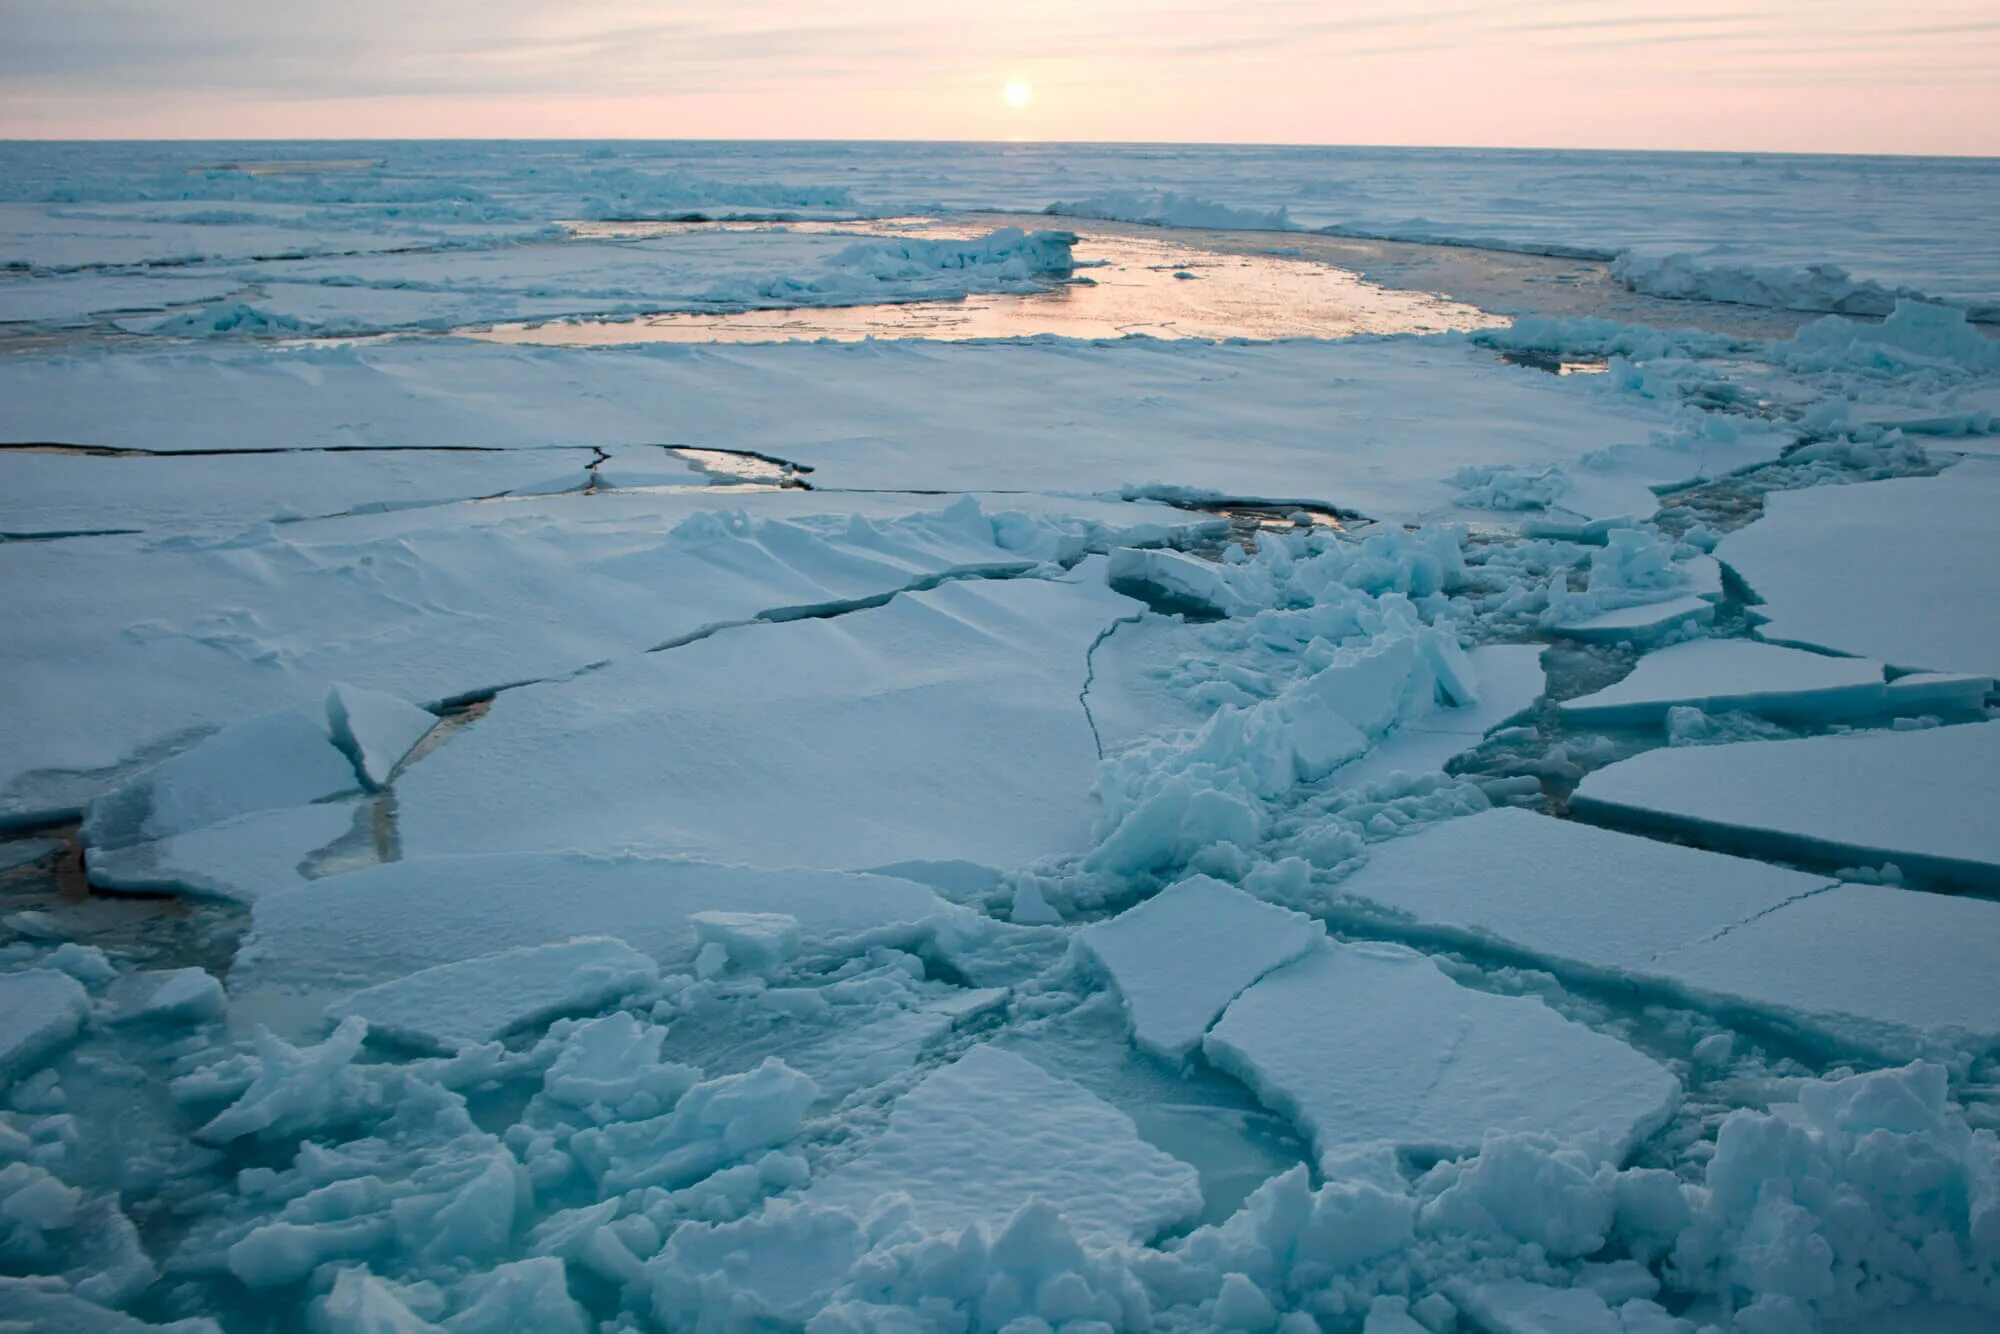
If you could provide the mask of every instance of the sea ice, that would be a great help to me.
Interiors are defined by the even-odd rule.
[[[383,788],[395,767],[437,722],[437,716],[395,696],[348,685],[334,685],[325,702],[333,741],[350,757],[363,779],[373,788]]]
[[[667,652],[631,658],[579,679],[507,692],[482,721],[405,772],[398,781],[399,828],[408,854],[572,847],[640,847],[732,862],[856,869],[912,860],[961,860],[1006,870],[1045,854],[1088,850],[1097,749],[1080,701],[1087,652],[1102,630],[1141,606],[1103,586],[1100,565],[1085,565],[1063,582],[1036,578],[951,584],[844,616],[734,629]]]
[[[220,1017],[227,1005],[221,982],[198,966],[158,971],[142,971],[124,974],[110,986],[106,997],[113,1007],[112,1022],[193,1024]]]
[[[1591,642],[1629,641],[1644,644],[1653,642],[1674,631],[1710,623],[1715,615],[1715,604],[1704,597],[1691,594],[1599,613],[1556,625],[1555,632],[1563,636]]]
[[[1654,750],[1586,775],[1571,805],[1579,818],[1684,834],[1723,850],[1842,866],[1895,864],[1908,874],[1940,884],[1985,891],[2000,888],[2000,823],[1991,818],[1996,773],[2000,773],[2000,722],[1982,722],[1912,731],[1890,731]]]
[[[1324,929],[1309,917],[1257,900],[1241,890],[1203,875],[1173,886],[1115,918],[1086,928],[1078,937],[1082,946],[1110,975],[1123,998],[1139,1045],[1176,1062],[1192,1051],[1227,1004],[1265,973],[1302,955],[1324,937]]]
[[[1645,656],[1625,679],[1589,695],[1565,701],[1558,707],[1566,719],[1601,726],[1637,726],[1657,724],[1671,707],[1686,705],[1707,711],[1744,710],[1775,718],[1818,722],[1880,714],[1892,709],[1881,663],[1863,659],[1835,657],[1748,640],[1703,639],[1672,645]]]
[[[304,805],[351,791],[358,786],[353,765],[330,741],[324,719],[302,709],[291,709],[236,722],[159,764],[92,804],[81,835],[90,848],[115,848],[199,830],[243,814]]]
[[[813,1184],[802,1198],[810,1204],[841,1207],[865,1218],[898,1193],[907,1196],[918,1220],[927,1231],[948,1232],[977,1223],[996,1231],[1024,1206],[1037,1199],[1055,1207],[1081,1240],[1101,1245],[1140,1242],[1199,1213],[1201,1201],[1196,1170],[1140,1140],[1129,1117],[1071,1082],[1054,1078],[1021,1056],[982,1044],[933,1074],[896,1102],[886,1130],[866,1143],[858,1155]]]
[[[328,1007],[327,1017],[335,1022],[355,1015],[367,1021],[370,1033],[408,1045],[449,1051],[501,1038],[531,1024],[599,1007],[657,981],[658,963],[618,940],[587,936],[556,944],[529,946],[442,965],[370,987]]]
[[[1381,781],[1399,773],[1412,776],[1441,771],[1451,759],[1478,745],[1483,736],[1515,720],[1534,706],[1546,688],[1541,645],[1483,645],[1464,652],[1476,685],[1476,698],[1464,704],[1438,708],[1404,722],[1362,756],[1336,769],[1328,781],[1335,788],[1357,788]]]
[[[1907,670],[2000,675],[2000,618],[1977,613],[1990,600],[1986,573],[2000,557],[2000,531],[1990,520],[2000,501],[2000,460],[1966,459],[1937,475],[1775,492],[1768,497],[1765,516],[1725,538],[1715,553],[1761,600],[1762,636],[1873,658]]]
[[[1498,949],[1565,976],[1654,987],[1686,1004],[1794,1027],[1836,1044],[1900,1058],[1958,1041],[1985,1047],[2000,1038],[2000,1002],[1962,982],[1984,951],[2000,947],[2000,907],[1983,900],[1856,884],[1510,809],[1482,813],[1371,847],[1369,861],[1340,884],[1333,917],[1459,948]]]
[[[277,810],[255,811],[187,832],[152,841],[86,851],[86,863],[92,884],[106,889],[132,892],[167,891],[249,902],[265,894],[306,882],[301,868],[313,854],[353,831],[360,806],[353,802],[326,802]]]
[[[0,975],[0,1040],[0,1081],[11,1081],[31,1072],[76,1036],[89,1016],[89,998],[82,985],[66,973],[49,969],[35,969]]]
[[[231,974],[232,987],[313,985],[354,987],[395,979],[418,970],[585,935],[610,935],[672,968],[691,970],[700,945],[692,917],[702,911],[784,913],[800,922],[804,951],[842,950],[862,942],[915,945],[975,924],[971,913],[948,903],[927,887],[900,878],[795,869],[760,869],[630,855],[569,853],[414,858],[328,878],[263,897],[254,906],[252,935]]]
[[[1329,944],[1265,976],[1230,1004],[1203,1043],[1210,1060],[1248,1084],[1266,1104],[1292,1118],[1328,1168],[1385,1147],[1418,1155],[1453,1156],[1474,1151],[1488,1134],[1534,1130],[1568,1141],[1606,1161],[1621,1161],[1635,1143],[1665,1122],[1680,1098],[1680,1085],[1672,1074],[1626,1045],[1561,1017],[1537,999],[1497,995],[1459,986],[1425,956],[1395,946]]]

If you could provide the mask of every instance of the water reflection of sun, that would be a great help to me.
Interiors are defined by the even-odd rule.
[[[1005,84],[1001,94],[1003,102],[1012,109],[1024,109],[1032,100],[1032,88],[1025,81],[1013,80]]]

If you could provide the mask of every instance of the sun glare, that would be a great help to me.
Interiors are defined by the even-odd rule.
[[[1009,81],[1002,89],[1002,99],[1010,108],[1023,109],[1030,103],[1032,96],[1032,89],[1025,81]]]

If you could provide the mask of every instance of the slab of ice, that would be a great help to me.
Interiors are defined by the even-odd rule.
[[[465,698],[496,687],[555,676],[762,615],[853,603],[961,572],[1018,570],[1101,543],[1163,540],[1213,520],[1153,503],[1019,496],[947,503],[934,496],[781,492],[706,497],[696,494],[603,494],[439,507],[281,526],[223,540],[154,542],[130,536],[0,544],[0,671],[11,687],[0,700],[0,819],[56,818],[78,809],[141,764],[185,746],[189,737],[267,710],[299,705],[321,715],[329,687],[341,682],[425,704]],[[79,692],[120,705],[91,713],[83,726],[74,705]]]
[[[1591,642],[1631,641],[1643,644],[1651,642],[1674,630],[1710,623],[1714,618],[1715,604],[1702,596],[1685,595],[1657,602],[1622,608],[1590,616],[1555,627],[1555,632],[1563,636]]]
[[[1991,519],[2000,501],[2000,459],[1967,459],[1935,476],[1775,492],[1767,498],[1765,517],[1725,537],[1715,553],[1762,600],[1763,636],[1869,657],[1903,668],[1987,675],[2000,674],[2000,617],[1975,612],[1991,602],[1987,574],[2000,559],[2000,531]]]
[[[841,617],[738,628],[677,649],[623,661],[576,680],[507,692],[479,724],[406,771],[398,780],[399,828],[408,853],[625,846],[754,864],[861,868],[914,860],[962,860],[1007,869],[1046,854],[1088,850],[1098,749],[1080,701],[1090,646],[1110,624],[1141,606],[1103,586],[1099,564],[1080,567],[1065,581],[1034,579],[954,583]]]
[[[253,907],[253,933],[231,974],[232,988],[295,984],[358,987],[439,965],[583,935],[611,936],[674,968],[690,969],[700,945],[691,917],[701,911],[784,913],[800,922],[803,950],[826,950],[861,941],[912,944],[930,939],[939,930],[974,918],[913,881],[884,876],[716,865],[701,862],[570,852],[544,854],[414,858],[328,878],[266,896]]]
[[[1996,687],[1994,677],[1948,673],[1912,673],[1890,681],[1886,689],[1892,711],[1900,714],[1933,713],[1956,713],[1982,708]]]
[[[1108,972],[1123,997],[1138,1044],[1170,1060],[1179,1060],[1195,1047],[1225,1006],[1259,977],[1306,952],[1324,938],[1324,928],[1306,916],[1256,899],[1237,888],[1199,875],[1175,885],[1113,919],[1090,926],[1078,935],[1083,948]]]
[[[1477,700],[1466,705],[1439,708],[1404,722],[1365,754],[1336,770],[1329,781],[1333,787],[1355,788],[1386,779],[1395,774],[1419,775],[1442,770],[1450,760],[1475,746],[1488,733],[1515,720],[1532,707],[1546,689],[1546,677],[1541,664],[1541,645],[1481,645],[1466,652],[1477,688]]]
[[[432,343],[309,349],[281,359],[229,350],[74,358],[19,357],[0,367],[0,393],[18,437],[181,448],[210,447],[215,420],[237,423],[240,446],[457,442],[506,447],[657,443],[662,420],[675,422],[678,439],[708,447],[760,450],[814,465],[829,484],[892,489],[1110,492],[1157,483],[1200,495],[1334,503],[1380,518],[1406,519],[1458,509],[1453,474],[1474,465],[1570,463],[1620,445],[1580,475],[1591,484],[1572,499],[1584,521],[1651,511],[1649,489],[1770,459],[1783,439],[1744,436],[1663,447],[1650,443],[1672,414],[1637,395],[1609,395],[1498,362],[1479,349],[1433,342],[1300,341],[1254,346],[1135,343],[1089,349],[1038,343],[955,349],[912,343],[577,350]],[[574,392],[586,373],[593,392]]]
[[[82,985],[66,973],[48,969],[35,969],[16,973],[0,974],[0,1081],[11,1080],[32,1071],[76,1036],[89,1014],[89,998]]]
[[[331,742],[323,719],[301,709],[291,709],[236,722],[161,763],[94,803],[81,831],[85,843],[93,848],[115,848],[198,830],[242,814],[305,805],[352,790],[358,785],[352,764]]]
[[[1863,884],[1844,884],[1823,893],[1810,895],[1661,958],[1652,966],[1684,991],[1697,995],[1744,998],[1750,1009],[1791,1025],[1897,1059],[1925,1053],[1948,1055],[1960,1050],[1986,1051],[2000,1044],[2000,999],[1983,982],[2000,947],[2000,905],[1989,900]]]
[[[122,975],[106,992],[113,1007],[113,1023],[198,1023],[221,1016],[227,1004],[221,984],[213,975],[198,966],[160,971],[140,971]]]
[[[2000,997],[1969,983],[2000,944],[2000,906],[1989,901],[1856,884],[1511,809],[1500,809],[1441,824],[1415,836],[1373,846],[1368,863],[1343,881],[1333,916],[1438,944],[1519,956],[1563,976],[1653,988],[1686,1004],[1791,1027],[1836,1044],[1902,1059],[1929,1049],[2000,1042]]]
[[[270,811],[258,811],[162,839],[109,848],[88,848],[86,861],[92,885],[111,890],[185,893],[249,902],[265,894],[305,883],[300,867],[315,853],[350,833],[362,807],[353,802],[330,802]]]
[[[2000,789],[2000,720],[1956,726],[1654,750],[1599,770],[1584,778],[1571,805],[1578,818],[1682,834],[1725,850],[1841,866],[1897,864],[1904,872],[1934,883],[1987,891],[2000,889],[2000,822],[1991,818]]]
[[[588,936],[556,944],[523,947],[431,968],[361,991],[328,1007],[326,1016],[336,1022],[355,1015],[367,1021],[370,1033],[408,1045],[449,1051],[501,1038],[532,1024],[596,1008],[654,983],[658,976],[658,963],[618,940]]]
[[[1830,720],[1879,714],[1891,708],[1882,665],[1866,659],[1834,657],[1750,640],[1702,639],[1676,644],[1645,656],[1625,679],[1592,694],[1563,702],[1558,708],[1567,719],[1600,725],[1635,726],[1659,722],[1670,708],[1686,704],[1706,711],[1745,710],[1773,717],[1806,720]]]
[[[1591,970],[1610,975],[1646,970],[1656,959],[1832,885],[1829,878],[1608,831],[1517,809],[1494,809],[1370,847],[1368,862],[1339,884],[1338,893],[1390,911],[1411,931],[1429,940],[1476,947],[1500,945],[1562,968]]]
[[[805,1192],[807,1202],[844,1207],[865,1217],[890,1193],[907,1193],[922,1227],[947,1233],[976,1223],[995,1233],[1023,1206],[1037,1199],[1057,1208],[1080,1240],[1101,1245],[1141,1242],[1200,1213],[1201,1201],[1196,1170],[1140,1140],[1129,1117],[1072,1082],[1054,1078],[1023,1057],[983,1044],[930,1076],[896,1103],[886,1130]]]
[[[1222,566],[1180,552],[1163,549],[1121,548],[1111,553],[1108,570],[1110,585],[1144,601],[1161,611],[1185,611],[1226,616],[1245,610],[1249,605],[1230,588]]]
[[[1665,1121],[1679,1100],[1680,1084],[1669,1072],[1623,1043],[1563,1018],[1538,1000],[1477,991],[1455,984],[1427,957],[1397,946],[1329,944],[1267,975],[1231,1003],[1203,1043],[1210,1060],[1248,1085],[1265,1104],[1289,1117],[1328,1165],[1385,1147],[1420,1155],[1453,1156],[1475,1151],[1487,1134],[1518,1131],[1546,1133],[1614,1162]]]
[[[279,452],[199,455],[183,457],[80,455],[0,450],[0,534],[31,535],[137,530],[157,534],[232,531],[273,521],[430,505],[499,495],[574,490],[587,486],[593,453],[583,448],[488,450],[438,449],[338,452],[301,451],[279,446]],[[143,433],[133,432],[128,443],[147,447]],[[78,444],[102,443],[82,436]]]
[[[366,782],[375,789],[384,786],[397,763],[437,724],[437,716],[399,697],[350,685],[335,685],[327,695],[326,706],[332,739],[349,757]]]

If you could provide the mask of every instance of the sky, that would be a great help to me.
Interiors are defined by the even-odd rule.
[[[1991,0],[1761,0],[1347,3],[1343,0],[1015,0],[1011,3],[889,0],[0,0],[0,138],[354,138],[509,137],[988,139],[1607,147],[1763,151],[2000,154],[2000,7]]]

